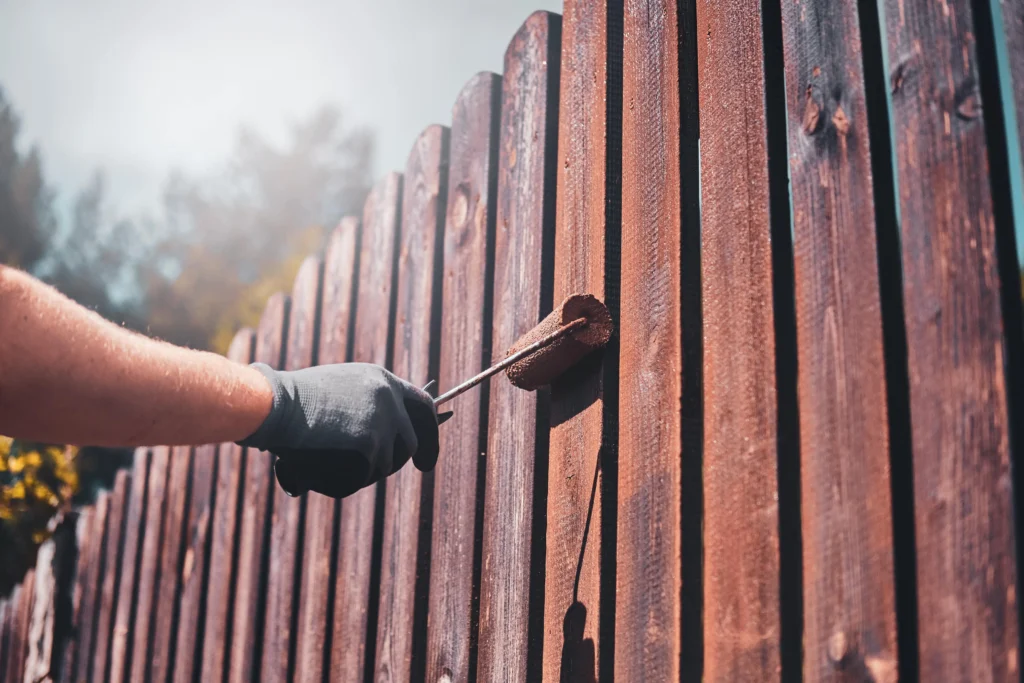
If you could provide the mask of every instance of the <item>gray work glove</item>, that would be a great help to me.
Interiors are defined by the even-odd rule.
[[[298,496],[310,490],[335,498],[343,498],[396,472],[411,458],[418,469],[428,471],[434,467],[438,453],[438,422],[432,399],[426,392],[400,379],[380,366],[362,363],[350,363],[321,366],[295,371],[276,371],[261,362],[251,366],[263,373],[270,382],[274,396],[271,411],[257,431],[238,444],[271,452],[276,457],[275,472],[278,482],[289,496]]]

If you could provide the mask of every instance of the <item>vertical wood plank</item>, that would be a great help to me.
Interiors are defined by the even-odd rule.
[[[440,365],[438,382],[441,392],[479,372],[490,359],[490,307],[496,193],[497,147],[501,78],[493,73],[478,73],[463,87],[453,107],[444,247]],[[478,559],[479,501],[486,434],[487,384],[467,393],[451,405],[455,416],[440,430],[440,456],[434,475],[435,479],[427,649],[427,680],[469,680],[475,664],[474,581]]]
[[[681,273],[682,264],[681,125],[679,54],[681,29],[678,3],[665,0],[625,0],[623,78],[623,178],[622,212],[621,299],[627,303],[620,313],[620,408],[616,592],[615,667],[617,679],[676,680],[680,678],[682,562],[697,562],[700,558],[682,557],[681,470],[683,454],[681,409],[683,384]]]
[[[176,446],[171,451],[171,457],[166,508],[163,527],[159,578],[152,646],[149,657],[151,661],[150,675],[154,681],[166,681],[171,676],[175,654],[174,649],[180,609],[180,596],[183,555],[183,536],[188,505],[190,477],[194,452],[190,446]]]
[[[14,680],[13,666],[16,646],[15,635],[16,618],[23,588],[21,584],[17,584],[13,588],[9,598],[7,611],[3,630],[4,640],[2,644],[4,657],[0,671],[5,680]]]
[[[804,675],[807,680],[845,680],[869,671],[875,680],[891,680],[897,669],[890,459],[878,263],[863,62],[857,6],[853,3],[814,2],[810,5],[789,1],[782,3],[794,233],[794,258],[798,345],[803,561]],[[845,644],[845,662],[836,661],[838,644]]]
[[[130,638],[134,628],[134,611],[138,595],[138,584],[140,579],[141,548],[145,537],[150,459],[150,449],[140,448],[134,452],[131,482],[131,488],[125,520],[121,571],[117,587],[116,608],[111,636],[109,679],[110,683],[121,683],[127,674],[126,666],[128,662]]]
[[[288,496],[280,486],[274,485],[269,551],[272,560],[269,564],[266,616],[266,624],[262,644],[261,680],[270,682],[290,680],[294,664],[291,660],[293,634],[294,603],[298,595],[297,590],[300,586],[302,548],[301,537],[306,496],[295,498]],[[316,331],[318,301],[322,269],[320,260],[310,256],[301,265],[294,282],[284,365],[284,370],[297,370],[314,364],[314,335]],[[333,520],[327,518],[326,523],[331,526]]]
[[[547,509],[543,679],[554,680],[575,676],[582,680],[611,680],[611,647],[602,644],[605,634],[611,641],[614,618],[608,588],[614,580],[615,529],[616,503],[605,496],[614,492],[616,473],[604,469],[614,466],[617,368],[614,337],[610,348],[584,362],[552,384]],[[567,0],[564,4],[558,138],[558,170],[553,301],[559,302],[573,293],[590,293],[611,306],[614,318],[618,287],[617,256],[621,206],[618,191],[621,137],[622,1]]]
[[[511,40],[504,57],[497,189],[492,348],[491,363],[502,359],[506,350],[551,310],[555,207],[559,70],[561,39],[561,17],[547,12],[534,12]],[[538,677],[542,642],[544,547],[544,484],[547,474],[548,415],[539,416],[541,394],[516,389],[502,376],[491,381],[484,503],[478,681],[525,680]]]
[[[39,549],[36,567],[35,594],[29,633],[29,640],[25,677],[30,683],[61,680],[65,648],[72,635],[68,631],[72,615],[67,611],[73,595],[77,516],[75,512],[68,511],[62,516],[51,536]]]
[[[704,639],[704,677],[706,681],[778,680],[780,667],[779,562],[775,349],[770,231],[764,55],[760,4],[734,0],[700,0],[697,5],[701,148],[705,440],[704,445]]]
[[[9,616],[11,611],[10,604],[14,597],[14,589],[5,600],[0,600],[0,672],[6,672],[9,646],[10,625],[10,620]]]
[[[298,618],[296,678],[299,682],[317,683],[322,680],[329,658],[330,620],[333,616],[333,559],[337,529],[339,504],[334,499],[312,493],[307,500],[302,567],[302,578]],[[357,272],[356,267],[359,227],[358,219],[348,218],[342,221],[330,237],[325,258],[320,313],[321,318],[318,357],[319,364],[341,363],[349,359],[350,329]]]
[[[98,494],[93,510],[92,524],[89,533],[94,537],[90,544],[90,552],[87,561],[80,610],[77,620],[77,655],[74,676],[75,682],[88,683],[91,679],[90,673],[95,640],[95,626],[100,596],[100,584],[103,574],[103,561],[105,557],[107,521],[110,493],[105,491]]]
[[[217,455],[217,473],[211,544],[209,553],[209,576],[205,590],[206,602],[205,621],[203,630],[201,680],[219,682],[225,678],[226,653],[232,644],[231,618],[233,611],[237,563],[239,552],[238,530],[247,469],[245,449],[234,443],[219,444]],[[254,331],[245,327],[236,333],[228,352],[229,359],[244,364],[251,363],[254,346]]]
[[[92,677],[98,681],[107,681],[109,677],[108,667],[113,619],[116,612],[120,574],[122,570],[123,542],[127,509],[131,492],[132,473],[128,470],[119,470],[116,475],[108,510],[108,527],[103,575],[100,580],[100,592],[98,600],[98,610],[93,650]]]
[[[188,508],[182,540],[184,549],[180,573],[180,603],[177,629],[170,635],[174,642],[173,680],[179,683],[192,683],[202,653],[197,649],[202,645],[199,636],[203,628],[206,577],[210,544],[210,525],[215,493],[217,446],[208,444],[195,447],[193,468],[190,480],[191,498]]]
[[[83,621],[83,606],[88,584],[90,561],[94,554],[93,547],[100,539],[92,533],[95,506],[82,507],[76,525],[77,560],[76,558],[74,585],[70,606],[71,611],[68,641],[64,654],[60,680],[66,683],[74,681],[77,671],[76,657],[80,648],[80,637]],[[9,597],[7,618],[9,621],[13,600],[13,594]],[[5,639],[10,635],[9,622],[2,627]],[[5,659],[0,664],[0,672],[6,672]],[[6,641],[0,644],[0,649],[4,649]],[[6,649],[4,657],[9,656]]]
[[[1024,162],[1024,5],[1018,0],[1000,0],[999,7],[1007,45],[1011,82],[1005,83],[1002,87],[1009,90],[1012,94],[1016,117],[1017,133],[1017,140],[1020,147],[1019,154]],[[1018,234],[1018,241],[1023,237]]]
[[[137,593],[132,632],[128,634],[132,640],[126,663],[129,673],[126,680],[133,681],[146,680],[150,669],[152,644],[156,618],[156,602],[159,585],[160,558],[163,541],[164,516],[168,493],[168,483],[171,455],[169,446],[153,447],[150,464],[145,521],[142,543],[141,556],[138,566]]]
[[[246,449],[245,483],[242,495],[242,515],[238,531],[239,541],[232,634],[228,678],[233,683],[241,683],[259,679],[260,672],[268,567],[270,560],[268,552],[271,508],[274,488],[277,484],[272,469],[272,457],[268,452]],[[256,333],[253,359],[279,369],[283,366],[284,336],[288,323],[290,300],[287,295],[276,293],[268,301]]]
[[[446,201],[449,131],[444,126],[432,125],[417,138],[405,167],[400,251],[397,274],[393,372],[420,387],[435,377],[438,341],[434,333],[440,299],[438,283]],[[376,638],[377,649],[374,680],[380,683],[412,680],[415,670],[421,675],[424,667],[425,623],[416,623],[415,616],[425,616],[430,524],[430,509],[420,507],[431,502],[432,474],[425,476],[410,463],[386,481],[382,549],[379,614]]]
[[[12,630],[11,652],[8,681],[23,681],[28,650],[29,631],[35,588],[35,568],[30,568],[22,581],[19,597]]]
[[[1019,655],[1007,391],[1004,363],[1005,349],[992,196],[982,106],[1000,107],[1000,102],[981,103],[974,20],[970,3],[907,3],[886,0],[885,11],[896,156],[899,182],[905,315],[908,351],[918,585],[918,618],[921,680],[1015,680],[1019,675]]]
[[[374,652],[369,634],[376,632],[379,575],[375,576],[374,542],[378,524],[376,520],[379,484],[363,489],[342,501],[337,561],[334,627],[331,662],[331,681],[362,681],[367,670],[372,671]],[[393,278],[399,229],[402,176],[391,172],[374,186],[365,203],[359,261],[360,271],[355,315],[353,361],[390,365],[391,324],[394,307]]]

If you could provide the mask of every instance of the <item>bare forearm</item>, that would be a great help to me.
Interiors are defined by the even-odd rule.
[[[49,442],[117,446],[194,444],[241,440],[253,432],[270,410],[273,395],[261,373],[213,354],[185,349],[149,339],[111,324],[26,275],[0,266],[0,434]]]

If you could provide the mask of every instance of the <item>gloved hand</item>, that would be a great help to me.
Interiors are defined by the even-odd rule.
[[[276,371],[264,364],[254,362],[253,366],[268,378],[274,395],[271,411],[257,431],[238,444],[271,452],[276,458],[275,475],[287,495],[298,496],[310,490],[335,498],[343,498],[394,473],[412,458],[416,467],[424,471],[432,470],[438,455],[438,422],[432,399],[428,394],[379,366],[362,363],[350,363],[321,366],[295,371]]]

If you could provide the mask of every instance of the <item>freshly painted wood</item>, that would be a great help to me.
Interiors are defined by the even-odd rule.
[[[890,680],[897,670],[891,488],[887,406],[873,189],[860,29],[856,3],[820,1],[782,3],[788,114],[798,346],[803,565],[804,675],[807,680],[849,681],[849,670],[870,671],[875,680]],[[850,653],[842,668],[835,662],[829,646],[842,640]]]
[[[615,678],[652,681],[680,679],[682,562],[699,562],[699,558],[682,558],[681,471],[683,453],[681,408],[683,384],[681,261],[682,248],[680,58],[680,20],[678,3],[663,0],[626,0],[624,18],[622,151],[624,183],[622,197],[621,290],[620,339],[619,445],[615,638]]]
[[[244,488],[246,465],[245,449],[234,443],[221,443],[218,448],[216,469],[215,500],[213,511],[212,536],[209,554],[209,576],[204,590],[206,605],[200,679],[204,681],[222,681],[225,674],[226,653],[232,643],[231,618],[233,611],[239,543],[238,539],[241,499]],[[243,364],[251,363],[254,346],[254,331],[245,327],[237,332],[228,350],[228,358]]]
[[[561,16],[538,10],[528,18],[510,42],[504,60],[498,166],[491,363],[501,360],[507,348],[551,311],[556,179],[558,95],[561,40]],[[547,456],[547,414],[538,419],[540,394],[516,389],[504,376],[491,381],[484,502],[478,681],[527,680],[539,672],[542,638],[544,553],[544,514],[535,519],[535,486],[538,475],[545,481]]]
[[[122,568],[126,515],[131,490],[132,474],[129,470],[119,470],[115,476],[115,480],[109,504],[104,567],[103,575],[100,579],[100,591],[97,607],[97,618],[94,638],[92,672],[93,681],[106,681],[110,678],[108,667],[112,636],[112,626],[117,607],[119,581]]]
[[[94,652],[96,619],[99,607],[103,565],[106,553],[107,520],[110,504],[110,493],[106,491],[99,493],[93,507],[93,514],[89,533],[92,537],[84,580],[76,631],[77,655],[73,677],[74,681],[85,683],[91,680],[92,653]],[[10,676],[7,680],[16,680]]]
[[[332,681],[363,681],[367,667],[372,671],[374,648],[371,634],[376,633],[375,615],[378,598],[379,578],[372,576],[374,568],[374,536],[378,533],[376,512],[380,485],[372,485],[342,500],[337,562],[333,641],[330,666]],[[391,322],[395,303],[393,279],[397,253],[403,180],[401,174],[391,173],[376,184],[365,202],[360,255],[360,271],[355,314],[353,360],[387,366],[390,362]]]
[[[604,469],[615,457],[613,425],[607,423],[617,409],[616,395],[607,393],[616,382],[614,339],[611,348],[583,362],[552,385],[549,447],[544,612],[543,679],[556,680],[576,676],[579,680],[610,679],[611,671],[600,671],[600,665],[610,663],[610,647],[602,646],[602,627],[612,607],[602,600],[612,579],[608,558],[614,556],[614,540],[604,537],[614,516],[614,500],[605,500],[605,494],[615,488],[614,473],[606,480]],[[558,138],[558,168],[553,301],[558,302],[575,293],[590,293],[606,303],[618,290],[618,274],[611,271],[608,255],[618,249],[614,234],[619,228],[620,197],[612,187],[620,160],[621,54],[612,49],[622,41],[622,4],[579,0],[564,2]]]
[[[176,446],[171,450],[167,497],[161,543],[159,580],[156,600],[152,644],[148,658],[150,662],[149,674],[154,681],[166,681],[171,676],[175,654],[173,648],[176,643],[175,635],[178,630],[183,556],[183,538],[189,495],[190,472],[192,468],[193,450],[190,446]]]
[[[441,343],[438,389],[443,391],[481,371],[490,359],[490,307],[496,193],[497,147],[501,78],[493,73],[480,73],[471,78],[459,94],[453,107],[443,261]],[[454,415],[440,430],[440,456],[434,474],[435,482],[428,619],[426,680],[470,680],[476,635],[473,622],[474,568],[479,542],[478,496],[486,432],[487,384],[463,395],[451,405]]]
[[[983,106],[1000,107],[1000,102],[981,103],[974,22],[970,3],[910,3],[886,0],[885,13],[899,197],[912,434],[920,671],[921,680],[1015,680],[1019,675],[1019,655],[1015,559],[1004,332],[1000,299],[1000,284]]]
[[[333,615],[333,570],[339,506],[336,500],[311,493],[307,499],[296,651],[296,681],[319,683],[329,661],[329,620]],[[325,258],[321,300],[318,363],[323,364],[346,362],[349,358],[350,327],[356,278],[356,259],[359,231],[359,219],[345,218],[331,235]]]
[[[235,577],[235,596],[228,676],[230,683],[240,683],[259,679],[264,623],[264,614],[267,585],[267,567],[271,560],[268,554],[268,536],[274,489],[277,485],[272,468],[272,456],[267,452],[247,449],[244,488],[242,492],[242,515],[238,529],[239,544],[237,566]],[[255,336],[254,361],[265,363],[275,368],[282,368],[284,359],[284,334],[287,329],[290,305],[289,296],[276,292],[268,301]]]
[[[306,496],[295,498],[288,496],[280,486],[274,485],[269,551],[271,559],[267,582],[266,620],[262,643],[262,656],[261,679],[270,682],[289,680],[295,664],[291,660],[293,632],[294,605],[298,597],[296,589],[300,586],[302,547],[300,543]],[[309,256],[301,265],[293,285],[284,366],[284,370],[296,370],[311,366],[315,362],[314,353],[318,301],[322,269],[320,260]]]
[[[131,487],[125,519],[122,549],[121,570],[118,583],[115,613],[111,636],[109,679],[112,683],[122,683],[127,675],[126,665],[129,657],[128,647],[133,629],[138,584],[141,579],[139,573],[142,545],[145,538],[150,460],[150,451],[146,448],[139,448],[134,452],[131,481]]]
[[[701,144],[703,317],[704,345],[704,681],[777,680],[780,674],[779,545],[777,466],[777,409],[764,65],[760,5],[739,0],[699,0],[697,4]]]
[[[449,133],[446,127],[432,124],[417,138],[405,167],[400,251],[397,274],[393,372],[420,387],[436,377],[436,361],[439,341],[433,334],[438,318],[440,295],[438,284],[445,215]],[[425,476],[410,463],[385,482],[385,492],[379,610],[376,638],[375,682],[381,683],[413,680],[413,671],[422,672],[424,668],[426,588],[429,569],[430,507],[433,485],[431,473]]]
[[[187,512],[182,540],[184,550],[180,573],[180,595],[177,628],[170,636],[175,640],[172,680],[181,683],[191,683],[195,677],[197,666],[201,663],[198,638],[203,626],[208,560],[210,545],[210,525],[212,509],[214,504],[214,486],[216,482],[217,445],[206,444],[195,448],[191,481],[191,496]]]

